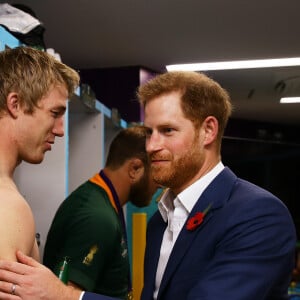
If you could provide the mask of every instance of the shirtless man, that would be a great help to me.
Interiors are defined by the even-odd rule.
[[[23,161],[35,164],[42,163],[46,151],[50,151],[57,135],[61,138],[64,134],[64,114],[66,110],[67,100],[79,83],[79,77],[76,71],[58,61],[53,57],[45,52],[26,47],[20,47],[0,52],[0,178],[0,258],[16,262],[16,250],[19,249],[39,261],[39,254],[35,236],[35,225],[31,209],[18,190],[13,180],[13,175],[16,167]]]

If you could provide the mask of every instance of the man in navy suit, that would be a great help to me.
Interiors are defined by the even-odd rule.
[[[144,287],[141,300],[281,300],[288,299],[287,291],[294,262],[296,235],[293,221],[285,205],[275,196],[263,189],[237,177],[231,170],[222,164],[220,151],[222,136],[231,112],[231,106],[228,94],[215,82],[202,74],[191,72],[170,72],[158,76],[139,88],[139,98],[145,110],[145,118],[144,123],[147,129],[146,149],[150,156],[153,177],[157,184],[168,188],[159,203],[159,209],[150,220],[147,229],[147,242],[144,267]],[[3,275],[4,270],[0,270],[0,280],[11,282],[17,281],[18,287],[23,290],[25,280],[30,281],[22,294],[31,292],[36,297],[28,298],[22,296],[24,300],[35,299],[78,299],[79,295],[63,298],[67,294],[50,292],[62,286],[55,277],[51,281],[46,274],[49,270],[39,265],[29,270],[27,265],[18,265],[19,271],[4,263],[0,267],[24,274],[32,274],[29,276]],[[105,300],[102,296],[84,292],[82,300]],[[28,257],[18,257],[20,261],[29,264]],[[5,282],[0,288],[9,290],[11,285]],[[46,291],[47,297],[41,298],[41,291]],[[34,277],[39,285],[34,288]]]
[[[222,136],[231,112],[230,98],[226,91],[218,84],[203,74],[192,72],[170,72],[157,77],[139,89],[139,98],[145,110],[144,124],[148,129],[146,141],[146,150],[150,156],[153,178],[157,183],[168,188],[158,205],[159,209],[149,222],[147,232],[147,243],[144,266],[144,287],[141,300],[196,300],[218,300],[222,299],[239,300],[263,300],[288,299],[287,291],[294,264],[296,237],[293,221],[285,205],[275,196],[263,189],[239,178],[228,168],[222,164],[220,151]]]

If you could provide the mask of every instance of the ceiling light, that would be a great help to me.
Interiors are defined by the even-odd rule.
[[[267,59],[255,60],[248,60],[232,61],[214,62],[202,63],[167,65],[167,71],[201,71],[218,70],[241,69],[264,68],[277,67],[300,66],[300,57],[296,57],[292,58]]]
[[[286,104],[287,103],[300,103],[300,97],[284,97],[280,99],[280,103]]]

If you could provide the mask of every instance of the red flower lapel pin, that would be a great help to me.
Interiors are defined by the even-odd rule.
[[[211,204],[209,204],[207,208],[202,212],[196,212],[195,215],[189,218],[186,224],[186,229],[190,231],[194,231],[198,226],[200,226],[203,221],[205,216],[208,212],[211,207]]]

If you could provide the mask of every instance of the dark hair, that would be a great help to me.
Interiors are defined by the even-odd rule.
[[[135,127],[130,127],[126,129],[121,130],[112,141],[109,149],[107,158],[106,163],[106,167],[113,169],[119,168],[121,166],[129,159],[134,158],[139,158],[143,162],[146,167],[149,162],[145,147],[146,139],[146,131],[144,126],[133,126]]]

